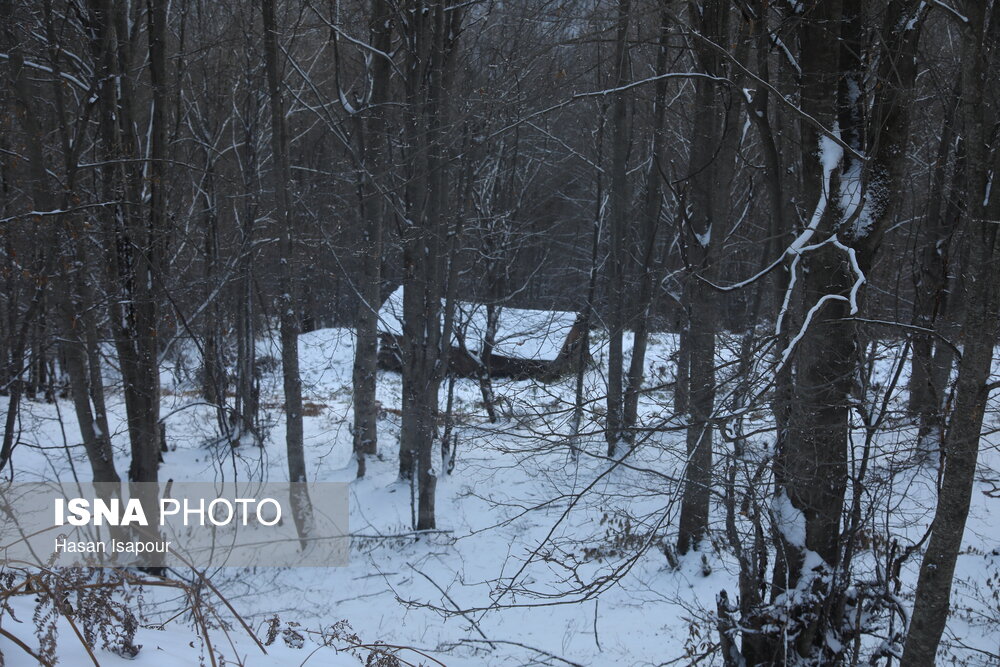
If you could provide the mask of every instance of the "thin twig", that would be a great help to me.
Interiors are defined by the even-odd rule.
[[[436,583],[433,579],[423,572],[412,565],[409,567],[422,576],[438,589],[445,598],[449,602],[454,606],[456,612],[466,619],[485,641],[490,642],[490,647],[495,649],[495,645],[487,638],[476,621],[464,612],[461,608],[441,586]]]

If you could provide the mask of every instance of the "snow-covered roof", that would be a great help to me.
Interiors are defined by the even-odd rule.
[[[499,321],[493,353],[512,358],[552,361],[556,359],[576,319],[576,313],[564,311],[551,311],[501,307]],[[478,353],[482,345],[487,323],[487,309],[486,305],[463,301],[457,301],[455,315],[457,327],[463,332],[469,352]],[[380,309],[379,331],[395,335],[402,335],[403,306],[403,286],[393,292]],[[458,345],[458,340],[452,340],[453,345]]]

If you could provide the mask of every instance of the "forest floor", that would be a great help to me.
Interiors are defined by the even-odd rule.
[[[229,661],[252,665],[362,665],[339,639],[323,648],[322,631],[345,619],[361,640],[415,648],[398,655],[413,665],[613,665],[720,664],[717,656],[701,660],[719,641],[713,618],[719,591],[737,597],[736,565],[725,540],[721,492],[716,498],[710,543],[672,567],[662,547],[674,541],[684,458],[683,432],[670,422],[673,336],[655,335],[648,356],[647,382],[654,387],[640,402],[641,423],[651,427],[619,465],[610,465],[601,431],[603,352],[587,373],[588,411],[574,457],[567,436],[575,387],[573,377],[548,384],[496,381],[500,418],[496,425],[487,421],[478,385],[469,379],[455,382],[457,457],[452,474],[440,473],[437,489],[437,534],[412,535],[410,486],[398,479],[400,376],[380,371],[378,393],[384,416],[379,422],[380,456],[370,462],[366,479],[356,481],[352,453],[352,332],[327,328],[300,337],[305,406],[306,453],[310,480],[351,482],[351,561],[347,568],[223,569],[210,573],[213,583],[260,636],[275,615],[284,634],[271,645],[266,656],[238,628],[213,630],[213,644]],[[273,481],[287,480],[279,362],[267,366],[261,389],[268,431],[265,447],[216,445],[215,411],[197,396],[195,353],[180,349],[163,368],[163,410],[170,444],[159,477],[181,481],[213,481],[224,470]],[[958,570],[943,656],[960,664],[990,664],[1000,652],[1000,456],[997,437],[986,436],[980,458],[980,473]],[[872,466],[865,487],[866,533],[855,576],[870,580],[895,538],[904,547],[923,536],[933,511],[938,466],[915,460],[912,427],[892,414],[872,443]],[[70,401],[25,403],[22,416],[22,442],[12,459],[15,480],[60,479],[89,478],[88,465],[79,442]],[[132,664],[160,665],[210,663],[179,599],[151,590],[133,599],[145,624],[135,641],[144,647]],[[752,479],[772,440],[763,410],[745,428],[755,444],[743,468]],[[128,443],[121,395],[113,392],[111,410],[119,424],[113,438],[121,473],[128,468]],[[68,627],[60,629],[61,664],[88,664],[90,660]],[[32,601],[24,597],[14,607],[21,624],[4,621],[4,627],[33,643]],[[872,392],[889,387],[896,348],[889,344],[879,352]],[[909,609],[921,551],[904,562],[898,596]],[[6,638],[0,638],[6,665],[35,664]],[[905,373],[888,404],[891,413],[905,405]],[[278,345],[263,341],[258,354],[278,360]],[[98,650],[101,665],[125,664],[124,658]],[[870,649],[890,630],[883,615],[881,629],[864,643]],[[853,443],[859,459],[865,444],[864,430],[857,428]],[[987,414],[988,432],[999,430],[997,412]],[[731,445],[717,441],[717,461],[722,462]],[[750,482],[766,494],[767,477]]]

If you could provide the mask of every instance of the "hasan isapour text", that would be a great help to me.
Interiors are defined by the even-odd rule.
[[[128,553],[132,554],[153,553],[169,553],[171,541],[123,541],[112,538],[109,543],[101,540],[87,541],[72,541],[61,536],[55,539],[55,552],[60,553],[93,553],[97,554],[114,553]]]

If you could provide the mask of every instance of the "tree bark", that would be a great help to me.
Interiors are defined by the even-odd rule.
[[[931,441],[935,439],[940,443],[943,437],[944,403],[954,359],[952,346],[941,341],[935,334],[946,338],[953,333],[949,279],[950,253],[952,241],[962,214],[959,202],[965,193],[965,148],[961,136],[956,141],[954,128],[961,93],[956,89],[955,98],[945,120],[928,198],[929,208],[925,221],[926,233],[915,278],[915,296],[913,324],[927,331],[916,331],[912,337],[912,353],[908,411],[918,419],[918,445],[923,453],[936,449]],[[955,152],[953,172],[949,186],[945,188],[946,173],[953,143]]]
[[[381,190],[386,157],[386,105],[389,101],[390,63],[387,56],[375,56],[371,66],[372,74],[371,92],[367,118],[358,120],[360,147],[359,188],[363,221],[362,272],[359,289],[360,297],[356,320],[356,345],[353,370],[354,406],[354,452],[357,459],[357,477],[365,476],[365,457],[377,454],[377,429],[378,407],[376,399],[376,385],[378,338],[378,315],[381,304],[381,270],[384,220],[386,207]],[[386,0],[375,0],[372,5],[372,14],[369,24],[373,48],[386,55],[391,49],[391,18]]]
[[[850,152],[835,146],[810,123],[802,121],[802,186],[806,192],[823,184],[813,201],[814,247],[801,255],[803,295],[810,310],[807,327],[792,354],[793,380],[787,435],[775,455],[776,503],[784,508],[777,521],[778,557],[772,582],[774,599],[797,607],[784,613],[804,621],[794,629],[792,646],[777,640],[773,654],[797,655],[823,661],[837,661],[843,648],[840,598],[846,589],[848,564],[841,562],[840,519],[844,506],[848,469],[848,421],[854,378],[859,366],[857,331],[851,317],[860,297],[853,288],[870,270],[899,192],[908,137],[910,98],[916,73],[915,49],[923,19],[922,6],[911,0],[891,0],[879,32],[878,82],[868,116],[865,112],[864,95],[854,95],[841,79],[851,73],[856,54],[845,57],[841,50],[863,42],[856,14],[862,10],[856,0],[815,3],[801,26],[801,109],[828,128],[838,120],[843,138],[867,143],[847,147],[866,150],[869,159],[862,169]],[[853,209],[841,210],[841,178],[852,179],[847,186],[862,188]],[[807,592],[794,600],[783,600],[783,592],[794,589]],[[805,541],[798,540],[796,526],[804,523]],[[833,159],[843,151],[843,159]]]
[[[438,0],[427,3],[415,2],[404,36],[407,45],[406,100],[404,132],[409,151],[407,156],[408,180],[406,189],[407,219],[403,234],[404,288],[403,339],[403,410],[400,443],[400,476],[406,479],[415,479],[418,493],[415,521],[417,530],[433,529],[435,525],[435,495],[437,476],[435,439],[439,389],[443,373],[444,349],[451,334],[442,332],[442,308],[446,268],[441,256],[448,225],[444,225],[447,197],[447,138],[445,130],[448,114],[446,95],[449,90],[456,47],[463,14],[459,8],[450,9]]]
[[[720,315],[714,290],[705,283],[714,282],[716,258],[728,213],[737,135],[733,129],[734,108],[726,108],[718,83],[704,78],[694,80],[696,114],[692,134],[688,187],[690,204],[681,215],[685,228],[684,232],[687,270],[682,299],[684,312],[687,318],[684,340],[687,368],[686,389],[686,462],[677,547],[681,554],[696,549],[708,530],[712,481],[713,427],[712,418],[715,405],[715,329]],[[702,4],[696,17],[699,33],[717,44],[728,39],[730,3],[724,0],[714,0]],[[695,48],[700,70],[714,77],[722,74],[723,60],[719,53],[709,47]]]
[[[996,65],[995,52],[1000,8],[993,4],[991,15],[986,16],[986,4],[971,0],[962,8],[968,20],[963,29],[962,109],[968,194],[965,200],[965,213],[972,229],[971,260],[967,265],[965,295],[968,305],[962,327],[964,346],[957,377],[954,404],[948,427],[943,454],[941,484],[929,542],[920,567],[912,617],[901,662],[904,667],[933,666],[948,615],[952,581],[971,502],[990,374],[1000,317],[1000,252],[997,247],[997,228],[995,221],[1000,212],[1000,198],[989,196],[991,176],[1000,164],[992,131],[999,115],[984,91],[989,90],[988,75]]]
[[[630,138],[629,116],[625,91],[614,93],[612,109],[612,154],[610,196],[610,255],[608,259],[607,294],[609,331],[607,409],[605,435],[608,457],[616,457],[619,446],[628,444],[630,434],[625,431],[623,395],[623,342],[627,296],[625,289],[625,273],[627,258],[625,245],[629,230],[630,193],[626,170]],[[614,56],[614,86],[619,89],[626,84],[628,67],[628,37],[631,7],[630,0],[618,0],[618,7]]]
[[[264,46],[271,114],[271,143],[274,166],[274,184],[280,236],[281,252],[279,315],[286,425],[286,444],[289,474],[289,480],[292,485],[290,496],[294,521],[304,549],[312,524],[312,509],[306,486],[307,479],[304,449],[301,380],[299,370],[298,339],[299,327],[294,298],[294,261],[293,222],[290,197],[291,180],[283,98],[279,70],[276,17],[274,0],[262,0]]]
[[[14,105],[27,140],[29,194],[35,211],[45,211],[53,208],[45,202],[46,175],[43,153],[43,135],[36,114],[33,85],[27,74],[23,55],[20,50],[14,30],[12,7],[6,2],[0,5],[0,19],[5,44],[9,52],[6,79],[13,93]],[[26,387],[24,376],[29,369],[24,362],[31,330],[41,315],[50,267],[54,253],[44,251],[44,247],[33,252],[27,275],[35,284],[32,296],[18,324],[11,327],[12,333],[16,327],[17,332],[12,341],[7,384],[9,397],[0,452],[0,472],[8,465],[14,450],[20,403]],[[52,239],[45,239],[47,245]]]
[[[660,161],[663,155],[665,140],[663,126],[666,108],[667,79],[660,79],[655,86],[653,100],[653,138],[650,154],[650,164],[646,174],[645,197],[643,207],[643,237],[642,262],[638,297],[632,314],[631,325],[634,334],[632,354],[627,375],[623,403],[623,428],[628,433],[633,433],[637,422],[639,397],[644,379],[645,360],[650,331],[649,320],[653,304],[657,272],[657,242],[662,204]],[[668,59],[670,16],[665,10],[661,16],[659,46],[656,63],[656,72],[666,72]]]

